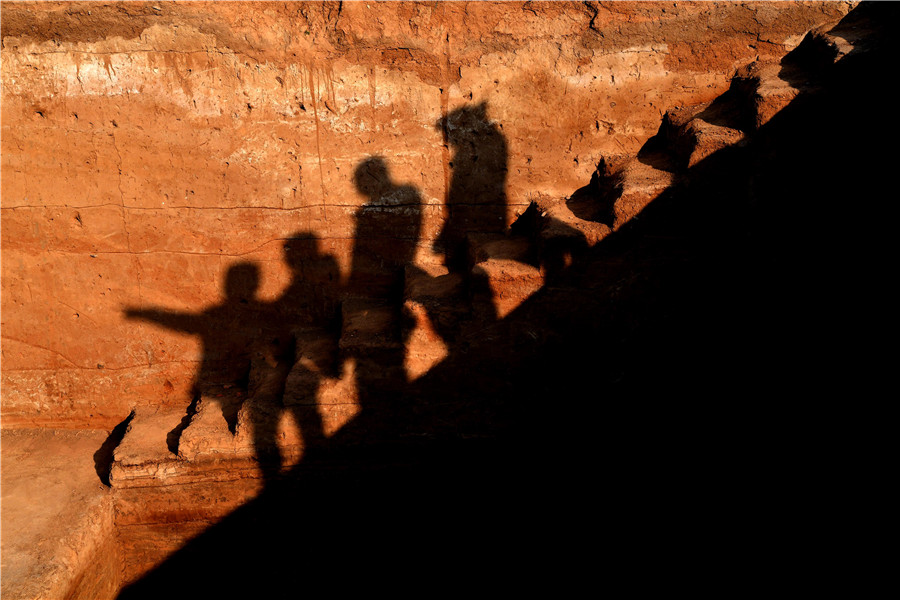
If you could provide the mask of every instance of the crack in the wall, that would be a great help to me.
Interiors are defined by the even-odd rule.
[[[440,88],[441,133],[442,139],[441,157],[443,176],[443,190],[442,194],[445,220],[449,218],[450,167],[449,128],[448,116],[449,112],[449,92],[451,71],[450,33],[445,31],[444,40],[444,58],[441,68],[441,74],[442,84]],[[443,19],[446,23],[446,5],[442,6],[444,12]]]
[[[58,356],[76,368],[81,369],[88,369],[91,367],[85,367],[79,364],[60,352],[56,350],[30,342],[6,335],[0,335],[0,339],[10,340],[24,345],[42,350]],[[21,369],[14,369],[4,368],[4,371],[15,371]],[[51,368],[52,369],[28,369],[31,370],[55,370]]]
[[[180,51],[180,50],[141,49],[114,51],[95,51],[77,50],[73,49],[69,50],[39,51],[21,51],[17,53],[24,56],[59,55],[84,54],[97,56],[133,55],[138,54],[217,54],[221,56],[239,56],[244,58],[248,58],[260,64],[268,61],[260,61],[257,57],[237,51],[229,50],[221,50],[214,47],[204,49]]]
[[[584,0],[582,3],[590,14],[590,21],[588,25],[588,29],[595,32],[600,32],[595,23],[596,20],[599,15],[599,9],[592,3],[586,0]]]
[[[81,318],[83,316],[94,325],[98,325],[97,322],[92,319],[82,310],[72,306],[56,298],[56,302],[70,309],[75,312],[77,318]]]
[[[214,211],[227,210],[263,211],[286,212],[299,212],[319,209],[323,206],[327,208],[339,208],[356,210],[361,206],[357,204],[335,204],[327,203],[323,205],[307,205],[283,208],[275,206],[208,206],[168,205],[160,207],[134,206],[124,206],[127,211],[158,211],[181,210]],[[23,205],[2,207],[1,211],[24,209],[34,210],[39,209],[85,209],[111,207],[122,208],[120,203],[104,203],[93,205],[54,204]],[[444,202],[423,202],[412,206],[432,207],[442,206]]]
[[[157,254],[173,254],[180,255],[220,257],[242,257],[256,252],[265,246],[279,240],[272,240],[246,252],[237,254],[213,252],[195,252],[189,251],[167,250],[119,251],[95,251],[90,254],[94,255],[128,255],[135,256]],[[47,250],[46,253],[51,254],[76,255],[84,255],[84,251],[52,250]],[[354,239],[352,238],[327,238],[330,239]]]
[[[117,142],[114,131],[110,133],[116,154],[118,158],[118,163],[117,167],[118,171],[118,176],[117,185],[120,196],[123,231],[126,238],[126,246],[130,252],[131,249],[130,233],[128,229],[126,213],[125,196],[122,184],[122,170],[123,163],[121,154]],[[113,122],[115,127],[116,127],[115,122]]]
[[[144,363],[115,367],[104,365],[100,368],[93,366],[83,366],[73,363],[71,367],[64,366],[56,367],[24,367],[20,368],[16,367],[3,369],[3,373],[14,373],[47,372],[52,373],[78,371],[105,371],[118,372],[132,370],[146,370],[148,365]],[[197,360],[170,360],[166,361],[156,361],[152,366],[157,367],[169,365],[196,365],[202,361]],[[13,341],[20,341],[6,336],[0,336],[0,339],[9,339]],[[44,349],[50,352],[56,352],[49,349]]]
[[[122,204],[116,203],[104,203],[92,205],[58,204],[21,205],[13,206],[7,206],[0,208],[0,211],[10,211],[22,209],[34,210],[37,209],[86,209],[112,207],[120,208]]]
[[[275,237],[251,249],[241,253],[207,252],[180,250],[147,250],[137,251],[133,250],[121,251],[111,250],[90,252],[92,256],[109,255],[128,255],[135,256],[159,254],[168,254],[198,256],[240,258],[257,252],[269,245],[277,243],[281,243],[293,239],[286,237]],[[47,254],[76,255],[84,255],[85,252],[78,250],[50,249],[43,251]],[[328,236],[321,238],[324,241],[331,241],[340,240],[351,241],[356,239],[355,236]]]
[[[136,272],[136,276],[138,291],[138,303],[140,307],[144,306],[143,296],[142,289],[142,264],[139,257],[136,256],[135,258],[137,266]]]
[[[322,195],[322,214],[323,218],[327,223],[327,214],[324,209],[324,205],[327,200],[326,188],[324,182],[324,178],[320,140],[320,127],[317,107],[318,101],[318,91],[316,88],[314,78],[314,69],[310,68],[308,74],[310,94],[312,98],[311,102],[313,107],[313,115],[315,123],[316,143],[316,148],[319,170]]]

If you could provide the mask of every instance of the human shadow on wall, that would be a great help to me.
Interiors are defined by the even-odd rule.
[[[537,248],[529,240],[536,224],[532,208],[510,223],[507,197],[508,147],[502,123],[490,117],[487,101],[465,105],[451,111],[435,123],[435,128],[441,131],[444,144],[452,150],[447,164],[450,176],[445,201],[444,223],[432,246],[441,256],[451,276],[444,279],[457,279],[471,304],[468,308],[481,322],[497,321],[500,310],[489,276],[477,263],[492,259],[503,260],[538,266]],[[436,330],[446,342],[452,343],[461,328],[457,325],[448,326],[440,310],[431,315]],[[573,239],[585,240],[581,234],[572,230]]]
[[[859,396],[857,374],[871,371],[860,353],[862,332],[876,330],[882,312],[871,304],[887,296],[865,270],[874,259],[877,222],[836,231],[834,219],[865,198],[867,211],[882,211],[892,184],[893,156],[879,149],[899,131],[890,97],[882,93],[879,79],[897,63],[897,51],[886,44],[880,51],[843,60],[816,95],[798,98],[737,151],[711,155],[689,171],[705,176],[659,197],[635,220],[577,259],[554,286],[542,289],[511,314],[455,343],[444,361],[403,389],[402,403],[416,409],[407,429],[376,444],[354,445],[355,436],[378,427],[376,416],[366,409],[327,442],[333,462],[305,460],[277,484],[184,547],[120,596],[126,598],[242,593],[272,596],[331,588],[339,580],[344,589],[433,589],[437,581],[448,590],[543,591],[557,595],[595,575],[598,554],[585,550],[586,543],[602,543],[627,559],[612,566],[630,569],[652,544],[662,563],[683,552],[685,539],[713,549],[702,560],[727,568],[735,555],[717,556],[733,539],[777,539],[810,504],[788,500],[792,493],[826,492],[834,475],[818,466],[822,444],[806,444],[802,437],[822,412],[822,398]],[[234,558],[234,548],[253,548],[240,556],[245,578],[204,576]],[[835,167],[835,152],[845,149],[840,170]],[[824,458],[830,470],[840,463]]]
[[[359,531],[387,528],[381,532],[369,531],[372,542],[390,533],[391,525],[373,516],[380,511],[395,511],[378,496],[409,490],[409,501],[420,494],[424,503],[406,506],[407,514],[426,518],[435,492],[459,477],[439,468],[429,475],[420,470],[437,459],[455,472],[457,459],[472,467],[464,472],[484,479],[485,489],[495,490],[497,479],[489,472],[494,460],[469,448],[494,447],[500,408],[509,402],[507,386],[484,385],[492,378],[459,379],[467,370],[471,375],[494,363],[492,358],[476,368],[465,368],[470,348],[484,349],[498,334],[501,323],[494,312],[483,313],[477,322],[465,309],[428,306],[435,331],[449,346],[450,358],[433,380],[442,382],[432,395],[422,391],[423,379],[413,384],[404,362],[411,317],[406,311],[404,279],[411,274],[426,280],[431,276],[414,265],[422,227],[422,200],[416,188],[394,182],[385,159],[376,155],[360,162],[354,172],[354,185],[366,200],[356,213],[352,262],[347,282],[338,285],[333,259],[318,252],[313,235],[295,235],[284,245],[293,280],[284,295],[271,303],[257,299],[258,274],[251,263],[234,264],[227,273],[253,273],[240,295],[227,284],[226,301],[201,313],[178,313],[161,309],[129,308],[125,315],[201,336],[205,353],[195,388],[195,403],[209,386],[222,384],[217,359],[229,359],[230,384],[244,387],[247,397],[239,411],[254,433],[254,445],[265,482],[264,497],[276,499],[276,512],[286,511],[291,540],[301,522],[318,546],[306,548],[317,555],[330,551],[321,543],[322,527],[343,511]],[[466,279],[470,268],[467,241],[470,235],[506,235],[506,143],[498,125],[488,120],[485,104],[457,109],[442,121],[454,150],[451,181],[447,199],[448,218],[435,244],[451,273]],[[315,404],[316,388],[324,372],[334,377],[351,363],[360,414],[335,435],[327,438]],[[280,473],[281,457],[276,440],[279,411],[292,409],[304,442],[304,461],[287,473]],[[448,515],[446,528],[463,525],[461,519],[473,517],[471,501],[449,488],[443,502],[459,501],[458,514]],[[167,573],[165,568],[122,593],[122,597],[140,597]],[[298,358],[312,346],[325,346],[324,361],[311,372]],[[456,319],[473,321],[463,337],[458,323],[448,323],[448,312]],[[285,391],[288,378],[307,389]],[[299,396],[306,402],[284,406],[286,397]],[[402,526],[393,532],[406,537],[414,533]],[[311,335],[297,334],[307,324],[315,332]],[[499,394],[488,400],[484,396],[493,387]],[[300,497],[294,496],[298,485],[307,489]],[[221,344],[217,336],[236,336]],[[374,547],[354,550],[377,554]],[[339,465],[337,470],[322,469],[322,465]],[[468,392],[458,395],[453,392],[471,386]],[[319,513],[325,520],[306,520]],[[515,384],[514,368],[507,383]],[[459,447],[460,434],[468,442]]]
[[[445,255],[447,266],[453,271],[465,270],[467,266],[467,237],[471,234],[503,234],[506,230],[506,213],[507,209],[506,186],[508,156],[507,143],[499,125],[488,118],[486,102],[473,105],[466,105],[445,115],[436,125],[453,151],[449,164],[451,178],[447,194],[445,223],[434,245]]]
[[[409,330],[403,322],[406,317],[403,310],[404,277],[407,268],[413,265],[422,225],[422,203],[420,194],[414,187],[393,182],[385,159],[376,155],[359,163],[354,172],[354,187],[367,199],[355,214],[355,229],[351,268],[342,303],[342,330],[340,342],[342,361],[352,361],[355,375],[357,400],[361,411],[382,416],[384,426],[399,426],[404,407],[398,403],[408,379],[404,364],[405,335]]]
[[[289,408],[307,443],[314,448],[324,435],[321,419],[315,407],[315,394],[319,378],[332,375],[336,358],[322,342],[331,339],[336,326],[340,280],[336,259],[320,252],[318,237],[308,232],[297,232],[284,241],[284,259],[292,274],[291,282],[280,297],[270,302],[258,298],[259,266],[250,262],[238,262],[228,267],[224,279],[224,300],[220,303],[197,313],[170,310],[165,308],[125,307],[125,318],[148,322],[172,330],[197,336],[201,341],[201,363],[191,389],[189,404],[181,423],[166,437],[170,451],[177,454],[181,435],[190,424],[200,401],[217,403],[229,431],[235,435],[241,417],[250,434],[266,480],[277,475],[282,460],[276,442],[286,379],[293,369],[305,383],[309,393],[296,397]],[[317,346],[311,360],[296,362],[297,335]]]
[[[266,317],[267,309],[257,296],[260,275],[258,265],[248,262],[239,262],[230,266],[224,277],[224,301],[205,310],[194,313],[155,307],[126,307],[124,311],[126,318],[148,322],[179,332],[198,336],[201,341],[201,363],[190,390],[191,399],[185,419],[168,437],[169,450],[175,451],[179,435],[186,425],[202,395],[219,386],[237,386],[246,390],[250,369],[251,355],[262,339],[269,335],[273,324]],[[236,428],[238,404],[230,401],[221,401],[221,410],[231,432]]]
[[[254,450],[266,483],[277,478],[286,459],[279,446],[279,427],[284,412],[289,413],[297,426],[307,452],[315,453],[325,442],[325,426],[317,405],[319,388],[325,379],[337,377],[340,367],[337,354],[336,333],[338,327],[341,286],[339,269],[335,257],[322,252],[320,239],[313,232],[297,231],[283,242],[283,255],[291,273],[291,281],[281,296],[266,305],[267,330],[271,331],[252,358],[246,398],[241,408],[245,426],[251,430]],[[291,394],[285,394],[290,378]]]
[[[347,282],[342,282],[335,258],[321,253],[317,236],[308,232],[297,232],[284,242],[284,257],[293,277],[281,297],[268,302],[258,299],[259,269],[254,263],[242,262],[231,265],[225,275],[225,298],[221,303],[198,313],[174,311],[162,308],[126,307],[125,316],[200,337],[202,349],[201,364],[191,390],[191,400],[182,422],[167,437],[170,450],[177,453],[179,441],[201,401],[217,402],[232,435],[240,425],[249,431],[266,482],[276,478],[284,460],[276,442],[282,411],[289,410],[299,428],[306,454],[317,449],[325,438],[324,426],[316,405],[317,388],[324,377],[337,377],[342,371],[342,363],[352,362],[359,408],[382,415],[383,424],[402,422],[392,398],[398,398],[407,381],[404,364],[403,289],[405,268],[412,265],[419,239],[422,216],[421,196],[415,188],[393,182],[386,163],[382,157],[369,157],[356,167],[353,183],[367,201],[356,213],[352,264]],[[294,383],[286,405],[285,389],[289,375]],[[223,387],[236,389],[238,393],[218,394]]]

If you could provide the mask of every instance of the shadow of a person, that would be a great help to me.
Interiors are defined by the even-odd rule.
[[[466,269],[466,236],[471,233],[502,234],[506,232],[506,214],[507,208],[506,185],[508,152],[505,137],[498,126],[488,118],[486,101],[475,105],[467,105],[452,111],[434,125],[443,132],[446,141],[454,150],[449,164],[452,172],[446,203],[447,212],[444,226],[436,242],[435,246],[444,253],[447,267],[453,272]]]
[[[352,297],[374,297],[395,300],[401,298],[404,267],[413,262],[420,233],[422,214],[422,201],[419,192],[411,185],[399,185],[392,181],[387,165],[382,157],[376,156],[362,161],[354,171],[354,183],[358,191],[368,199],[355,215],[356,224],[351,269],[346,294]]]
[[[454,281],[461,281],[461,287],[470,301],[469,307],[470,317],[492,324],[499,317],[488,275],[483,269],[473,268],[482,258],[480,246],[486,244],[496,249],[502,247],[502,258],[522,261],[526,258],[519,249],[525,246],[510,239],[507,224],[507,204],[506,187],[508,150],[501,125],[490,120],[485,102],[460,107],[446,114],[434,126],[442,132],[444,143],[454,149],[449,164],[452,173],[445,201],[445,218],[442,230],[433,244],[433,250],[444,255],[444,264],[449,273],[434,280],[431,285],[438,287],[451,285]],[[442,316],[443,306],[427,301],[423,303],[435,330],[445,343],[452,343],[460,329],[459,323],[448,324]]]
[[[265,306],[265,310],[279,326],[279,330],[255,355],[251,370],[250,394],[245,404],[244,413],[252,429],[253,443],[265,480],[270,481],[276,477],[282,466],[283,457],[277,443],[279,421],[284,410],[290,413],[300,431],[304,454],[312,453],[325,443],[325,429],[317,402],[317,393],[323,378],[337,376],[337,335],[336,330],[340,280],[337,262],[333,256],[321,253],[318,236],[307,232],[297,232],[285,241],[283,248],[285,261],[292,271],[291,283],[278,299]]]
[[[224,301],[201,312],[182,312],[159,308],[126,307],[124,311],[126,318],[153,323],[168,329],[198,336],[202,344],[202,357],[200,366],[191,389],[191,399],[186,418],[170,435],[170,449],[175,450],[177,446],[177,439],[172,441],[171,436],[177,437],[184,428],[201,395],[216,386],[233,385],[246,389],[249,380],[251,357],[256,340],[260,339],[267,326],[267,310],[257,297],[260,276],[258,265],[248,262],[238,262],[228,267],[224,282]],[[235,431],[238,406],[222,404],[223,415],[231,431]]]
[[[388,407],[384,404],[407,384],[407,378],[403,362],[402,317],[404,269],[413,263],[420,234],[422,205],[420,194],[411,185],[399,185],[392,180],[383,158],[375,156],[362,161],[354,171],[354,185],[368,200],[357,212],[351,269],[342,304],[343,324],[341,346],[345,359],[354,359],[359,404],[362,410],[373,409],[387,417],[400,407]]]

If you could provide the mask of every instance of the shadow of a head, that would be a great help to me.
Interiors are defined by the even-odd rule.
[[[258,265],[248,262],[240,262],[230,265],[225,275],[224,288],[226,299],[231,302],[238,301],[236,302],[247,303],[253,300],[256,296],[260,283],[260,271]]]
[[[444,131],[447,137],[447,141],[452,145],[459,145],[473,134],[493,130],[495,126],[488,117],[486,100],[476,104],[466,105],[449,112],[435,123],[435,128],[440,131]]]
[[[297,272],[301,271],[303,265],[311,260],[314,260],[321,257],[320,244],[320,239],[315,233],[307,231],[299,231],[290,235],[284,242],[283,247],[284,261],[289,266],[292,271]]]
[[[359,163],[354,172],[354,183],[358,191],[369,198],[377,198],[391,187],[391,179],[387,165],[382,156],[372,156]]]

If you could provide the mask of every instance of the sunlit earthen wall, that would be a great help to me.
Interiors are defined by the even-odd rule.
[[[633,153],[655,132],[666,108],[712,99],[726,88],[733,69],[758,57],[781,56],[812,27],[836,20],[850,9],[846,3],[509,2],[369,3],[3,3],[2,16],[2,425],[107,426],[122,419],[135,404],[184,404],[201,356],[197,338],[123,319],[123,307],[156,305],[196,312],[220,301],[224,271],[238,259],[261,265],[263,297],[276,298],[289,280],[280,241],[299,231],[315,232],[346,273],[354,234],[353,213],[365,200],[353,183],[353,171],[367,156],[383,155],[395,183],[414,186],[426,204],[418,260],[428,261],[441,222],[452,168],[442,116],[463,106],[482,107],[505,138],[508,223],[538,194],[563,197],[585,184],[602,155]]]

